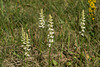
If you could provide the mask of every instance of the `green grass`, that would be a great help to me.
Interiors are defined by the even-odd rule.
[[[54,45],[52,45],[51,50],[50,56],[51,67],[100,67],[100,23],[100,1],[98,0],[97,0],[96,7],[97,7],[94,21],[92,21],[88,11],[89,4],[87,0],[83,1],[85,0],[0,0],[0,67],[24,67],[22,66],[31,67],[49,67],[48,64],[49,66],[48,60],[49,62],[49,48],[47,44],[47,37],[48,31],[47,33],[48,28],[47,26],[48,24],[49,14],[51,14],[53,18],[55,34],[54,43]],[[24,31],[28,34],[30,41],[31,49],[30,53],[30,57],[26,58],[28,57],[23,56],[23,52],[24,52],[21,47],[22,43],[21,40],[21,31],[23,25]],[[83,8],[85,12],[85,20],[86,27],[85,31],[85,35],[83,38],[79,33],[80,29],[81,30],[79,25],[81,17],[83,17],[81,15]],[[38,26],[40,9],[44,8],[44,14],[46,23],[46,27],[44,28],[42,32]]]

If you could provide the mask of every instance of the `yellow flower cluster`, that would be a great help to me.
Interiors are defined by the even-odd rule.
[[[95,7],[96,0],[88,0],[89,6],[90,6],[89,9],[89,13],[93,21],[95,19],[95,15],[96,5]]]

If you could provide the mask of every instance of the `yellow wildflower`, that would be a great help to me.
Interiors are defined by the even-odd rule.
[[[93,21],[95,18],[92,18]]]
[[[92,9],[95,10],[96,10],[96,6],[93,6]]]
[[[92,1],[90,4],[91,8],[95,7],[95,5]]]
[[[96,0],[93,0],[94,3],[96,3]]]
[[[88,0],[89,4],[91,1],[92,0]]]
[[[96,0],[88,0],[90,8],[89,6],[89,12],[90,16],[92,19],[93,21],[95,19],[95,15],[96,5],[95,7]]]
[[[89,12],[93,12],[94,11],[90,8],[89,7]]]

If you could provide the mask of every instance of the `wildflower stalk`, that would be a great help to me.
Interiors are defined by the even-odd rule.
[[[54,41],[54,33],[53,24],[53,20],[51,15],[49,15],[49,19],[48,23],[49,21],[48,28],[49,26],[48,31],[48,40],[49,52],[49,67],[51,67],[51,46],[53,45]]]
[[[51,67],[51,47],[49,47],[49,67]]]
[[[84,47],[83,44],[85,40],[84,38],[81,39],[80,48],[80,54],[81,52],[80,57],[80,67],[82,67],[82,63],[83,51],[84,48],[82,47]]]
[[[81,31],[79,33],[82,35],[80,36],[84,37],[85,29],[85,14],[83,9],[82,11],[82,16],[80,25],[81,27]],[[80,58],[80,66],[82,66],[82,57],[83,53],[82,55],[83,49],[83,45],[82,45],[84,41],[84,38],[82,38],[82,40],[80,46],[80,53],[81,51]]]
[[[39,21],[39,27],[42,28],[40,29],[45,28],[45,22],[44,18],[43,9],[41,9]]]
[[[85,29],[85,14],[83,9],[82,11],[82,16],[80,25],[81,29],[82,30],[78,33],[82,34],[80,35],[84,37]]]
[[[95,3],[96,5],[96,0],[88,0],[89,6],[89,14],[93,21],[95,20],[95,12],[96,8]]]
[[[68,40],[68,52],[69,52],[70,40],[70,35],[69,33]]]
[[[43,9],[41,9],[40,12],[39,24],[40,32],[40,36],[41,36],[39,40],[39,44],[40,48],[39,47],[40,50],[40,54],[42,52],[41,47],[42,49],[42,45],[41,45],[43,41],[42,39],[43,39],[41,35],[43,35],[43,32],[45,31],[43,31],[45,27],[45,22],[44,18]],[[41,41],[42,41],[42,42],[41,43]]]
[[[22,43],[21,47],[22,45],[23,48],[25,52],[24,55],[27,57],[31,56],[29,54],[29,53],[31,49],[30,50],[30,46],[31,46],[29,41],[31,40],[28,38],[28,34],[24,32],[23,26],[22,28],[22,38],[21,36],[22,40],[21,38]]]

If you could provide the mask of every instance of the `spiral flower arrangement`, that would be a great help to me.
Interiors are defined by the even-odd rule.
[[[49,26],[48,30],[49,34],[48,35],[48,40],[49,44],[48,44],[50,48],[54,41],[54,31],[53,24],[53,20],[51,15],[49,15],[49,21],[48,28]]]
[[[44,28],[45,26],[45,22],[44,18],[43,9],[41,9],[39,21],[39,26],[40,28]]]
[[[84,10],[82,10],[82,16],[80,25],[81,27],[81,31],[79,33],[82,35],[80,36],[84,36],[85,30],[85,17]]]
[[[96,8],[95,3],[96,5],[96,0],[88,0],[89,6],[89,14],[93,21],[95,18],[95,12]]]
[[[23,27],[22,28],[22,34],[21,38],[23,38],[21,40],[23,44],[21,45],[23,48],[25,52],[24,54],[27,58],[28,57],[31,55],[29,53],[31,49],[30,48],[31,44],[30,46],[29,42],[30,44],[30,40],[27,33],[25,33]]]

